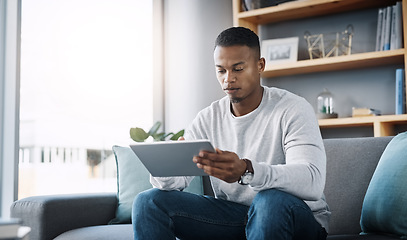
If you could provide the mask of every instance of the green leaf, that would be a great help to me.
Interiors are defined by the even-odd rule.
[[[139,142],[144,142],[149,136],[148,132],[147,134],[142,128],[135,127],[137,128],[131,128],[130,131],[130,136],[134,141]]]
[[[162,137],[162,141],[165,141],[168,136],[174,135],[175,134],[171,132],[166,134]]]
[[[160,133],[152,135],[152,136],[154,139],[154,141],[164,141],[162,140],[165,133],[163,132],[161,133]]]
[[[157,134],[158,129],[161,127],[161,122],[157,121],[151,128],[148,133],[149,135],[154,136],[156,134]]]
[[[180,130],[180,131],[173,135],[170,139],[171,140],[177,140],[184,135],[184,130]]]

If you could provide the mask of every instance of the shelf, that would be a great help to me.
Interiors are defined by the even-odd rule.
[[[326,128],[354,127],[371,126],[373,127],[375,137],[384,136],[390,136],[394,135],[393,128],[394,125],[403,124],[407,124],[407,113],[402,115],[389,115],[377,116],[355,117],[344,118],[328,119],[322,119],[318,120],[321,129]]]
[[[307,60],[303,60],[295,62],[276,65],[266,68],[263,73],[262,77],[268,78],[282,76],[319,72],[333,71],[355,69],[396,64],[404,64],[404,48],[395,50],[361,53],[335,57]]]
[[[301,0],[285,3],[275,6],[247,11],[242,11],[240,5],[240,0],[234,0],[234,25],[248,27],[256,32],[258,31],[257,26],[260,24],[266,24],[295,19],[327,15],[343,12],[363,9],[372,8],[376,8],[390,5],[395,3],[396,1],[365,0]]]
[[[233,0],[233,13],[235,26],[241,26],[249,28],[259,34],[259,25],[270,24],[286,21],[303,19],[335,14],[345,12],[358,11],[366,9],[375,9],[393,5],[398,1],[394,0],[383,1],[385,0],[300,0],[288,2],[275,6],[247,11],[243,11],[241,4],[242,0]],[[295,62],[268,66],[262,74],[262,78],[269,78],[302,74],[369,68],[390,65],[401,65],[407,62],[407,49],[402,49],[386,51],[360,53],[356,53],[346,56],[342,56],[309,60],[302,60]],[[373,127],[374,136],[390,136],[395,134],[394,129],[395,125],[407,125],[407,114],[402,115],[392,115],[365,117],[330,119],[319,120],[320,129],[329,128],[362,127]],[[403,17],[403,40],[404,46],[407,46],[407,18]],[[407,0],[402,0],[403,12],[403,16],[407,15]]]

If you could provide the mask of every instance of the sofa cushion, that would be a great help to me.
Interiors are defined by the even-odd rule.
[[[129,147],[113,146],[113,151],[116,159],[117,171],[117,185],[118,193],[117,191],[118,204],[116,212],[116,217],[109,222],[109,224],[126,223],[131,223],[131,212],[133,200],[137,194],[152,187],[149,181],[150,175],[148,171],[135,154]],[[199,194],[203,194],[202,177],[195,177],[194,179],[185,191]]]
[[[379,232],[394,234],[400,236],[407,236],[407,131],[394,137],[388,145],[383,153],[372,178],[365,196],[362,209],[361,220],[361,227],[364,233]]]
[[[89,227],[80,228],[68,231],[58,236],[54,240],[100,240],[124,240],[128,239],[129,240],[133,239],[133,230],[131,224],[122,224],[118,225],[105,225]]]

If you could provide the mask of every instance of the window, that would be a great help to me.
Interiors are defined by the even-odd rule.
[[[129,128],[136,126],[147,128],[152,125],[153,112],[152,39],[152,1],[116,0],[24,0],[22,4],[21,78],[19,193],[19,198],[36,195],[67,193],[116,191],[116,168],[111,149],[113,145],[125,146],[132,142],[129,136]]]

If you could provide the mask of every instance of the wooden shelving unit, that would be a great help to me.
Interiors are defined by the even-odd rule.
[[[404,64],[404,57],[405,49],[397,49],[397,50],[374,52],[370,52],[327,58],[308,60],[304,60],[292,63],[288,63],[279,65],[275,65],[265,69],[263,76],[268,78],[272,77],[292,75],[319,72],[334,71],[354,69],[380,66],[398,64]]]
[[[233,4],[234,26],[240,26],[247,27],[258,33],[258,25],[266,24],[290,20],[304,18],[327,15],[343,12],[371,8],[375,8],[388,6],[393,4],[398,1],[392,0],[385,1],[381,0],[304,0],[289,2],[276,6],[259,9],[248,11],[243,11],[242,9],[241,0],[233,0]]]
[[[398,1],[366,0],[304,0],[288,2],[277,6],[270,7],[248,11],[243,11],[242,8],[241,0],[233,0],[233,4],[234,26],[241,26],[249,28],[258,33],[259,25],[272,23],[296,19],[306,18],[358,10],[383,7],[395,4]],[[263,74],[266,78],[310,73],[334,71],[367,68],[389,65],[404,64],[407,60],[407,52],[405,48],[396,50],[353,54],[352,55],[310,60],[303,60],[293,63],[277,65],[267,68]],[[407,114],[403,115],[394,115],[356,118],[325,119],[319,120],[320,128],[352,127],[363,126],[373,126],[374,136],[385,136],[394,135],[393,126],[399,124],[407,125]],[[407,18],[403,18],[404,46],[407,46]],[[407,0],[402,0],[403,12],[403,16],[407,16]],[[406,85],[406,100],[407,98],[407,83]]]
[[[335,119],[320,119],[319,122],[320,128],[330,128],[353,127],[360,127],[364,126],[373,127],[373,132],[375,137],[384,136],[390,136],[394,135],[394,126],[400,124],[407,125],[407,114],[402,115],[386,115],[382,116],[360,117],[341,118]]]

